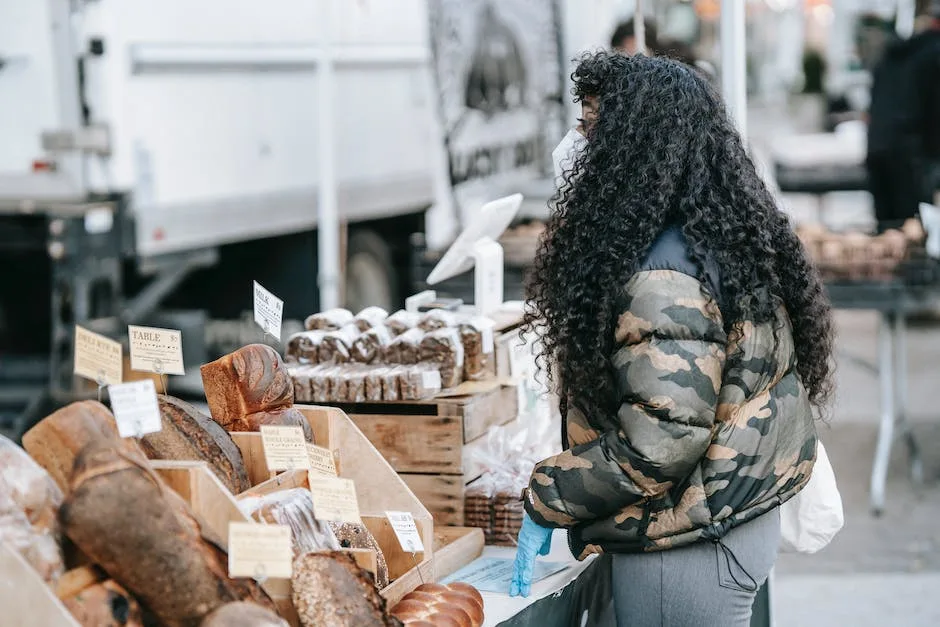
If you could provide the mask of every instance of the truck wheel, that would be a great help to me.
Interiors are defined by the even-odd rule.
[[[392,252],[386,241],[372,231],[357,231],[350,234],[348,242],[348,252],[345,281],[346,295],[346,306],[355,313],[369,306],[378,306],[392,312],[398,305],[398,277],[393,263]]]

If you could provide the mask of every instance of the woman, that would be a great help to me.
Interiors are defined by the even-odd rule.
[[[547,554],[552,528],[568,528],[571,551],[580,559],[600,552],[611,553],[614,599],[619,625],[720,626],[748,625],[753,598],[775,562],[780,531],[778,506],[800,491],[812,473],[816,443],[813,407],[822,408],[831,390],[829,359],[832,345],[830,308],[819,280],[789,224],[762,183],[716,93],[695,70],[671,60],[602,52],[583,58],[572,76],[584,114],[579,127],[585,136],[553,202],[556,208],[538,252],[528,291],[530,309],[526,327],[541,339],[540,364],[552,373],[562,401],[564,452],[537,464],[525,495],[526,516],[521,531],[511,593],[527,595],[536,554]]]

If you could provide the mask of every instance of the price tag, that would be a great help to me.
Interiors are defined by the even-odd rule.
[[[265,332],[274,336],[280,341],[281,335],[283,308],[283,301],[267,290],[254,280],[254,320]]]
[[[140,437],[147,434],[157,432],[163,428],[154,383],[150,378],[144,380],[112,385],[108,387],[112,410],[121,437]]]
[[[95,381],[99,386],[119,384],[122,382],[122,348],[120,343],[76,325],[75,330],[74,363],[74,374]]]
[[[361,522],[354,482],[352,480],[310,473],[308,477],[314,508],[314,513],[317,519],[331,521],[356,523]]]
[[[230,522],[229,527],[228,562],[229,577],[250,577],[259,580],[270,578],[290,578],[292,574],[293,551],[291,541],[291,530],[289,526],[260,524],[245,522]]]
[[[427,389],[442,389],[442,382],[439,369],[429,369],[429,370],[425,370],[421,373],[422,381],[422,386]]]
[[[403,550],[409,553],[416,553],[424,551],[424,547],[415,522],[411,513],[398,511],[386,511],[386,515],[399,542]]]
[[[181,332],[176,330],[128,325],[130,345],[131,370],[153,372],[160,375],[185,375],[182,351]]]
[[[328,449],[307,443],[306,445],[310,470],[317,473],[329,476],[337,476],[337,472],[332,452]]]
[[[308,469],[310,463],[307,451],[307,444],[301,427],[295,426],[261,425],[262,442],[267,466],[270,471],[301,469]]]

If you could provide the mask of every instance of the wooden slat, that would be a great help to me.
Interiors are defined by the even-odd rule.
[[[390,580],[396,580],[404,575],[425,559],[425,553],[423,552],[413,555],[402,550],[397,538],[386,516],[370,515],[362,515],[363,522],[375,539],[382,551],[386,561]],[[420,527],[420,521],[416,520],[416,525]]]
[[[434,570],[436,579],[440,580],[450,575],[479,557],[484,549],[485,539],[483,529],[468,527],[441,527],[435,530],[435,551]]]
[[[463,431],[460,416],[427,416],[371,415],[350,415],[351,419],[396,472],[412,472],[462,474],[462,459]]]
[[[50,587],[47,586],[38,573],[21,557],[19,553],[4,542],[0,542],[0,607],[2,611],[0,622],[5,627],[80,627]]]
[[[440,407],[442,415],[459,415],[463,417],[463,443],[469,443],[485,435],[492,427],[508,423],[516,419],[518,412],[518,395],[515,387],[502,386],[486,394],[470,396],[465,403],[457,405],[441,403]]]
[[[436,525],[463,525],[464,519],[464,481],[461,475],[402,474],[400,476],[433,516]]]

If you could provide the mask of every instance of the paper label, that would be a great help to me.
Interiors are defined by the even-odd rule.
[[[289,526],[261,524],[246,522],[230,522],[229,527],[228,562],[229,577],[249,577],[261,580],[269,578],[291,578],[292,572],[293,550],[291,540],[291,530]]]
[[[74,361],[74,374],[94,381],[100,385],[113,385],[122,383],[122,347],[120,343],[76,325],[75,330]]]
[[[507,558],[481,557],[458,571],[442,580],[444,584],[458,581],[468,583],[482,592],[506,593],[509,589],[515,560]],[[535,584],[553,575],[569,568],[569,564],[562,562],[548,562],[541,559],[535,562],[530,583]]]
[[[130,345],[131,370],[153,372],[158,374],[179,375],[185,375],[182,351],[181,332],[176,330],[129,325],[128,330]]]
[[[121,437],[140,437],[147,434],[157,432],[163,428],[154,383],[152,379],[143,380],[112,385],[108,389],[113,414]]]
[[[337,472],[332,452],[328,449],[307,443],[306,445],[310,471],[329,476],[337,476]]]
[[[280,341],[281,337],[283,306],[283,301],[267,290],[256,281],[254,281],[254,320],[265,332],[276,337]]]
[[[435,369],[422,371],[422,386],[427,389],[440,389],[442,386],[440,371]]]
[[[302,428],[297,426],[262,425],[260,429],[267,467],[271,471],[299,469],[308,469],[310,464],[306,446],[307,445]]]
[[[481,331],[481,349],[484,355],[493,353],[495,349],[494,334],[494,322],[488,318],[480,317],[476,317],[471,320],[471,324]]]
[[[310,473],[308,477],[314,508],[314,512],[317,519],[331,521],[356,523],[361,522],[354,482],[352,480]]]
[[[477,313],[485,315],[497,310],[502,306],[504,294],[503,275],[503,252],[500,244],[488,239],[482,239],[474,247],[475,268],[474,273],[474,290],[475,306]]]
[[[411,513],[398,511],[386,511],[386,515],[399,542],[404,551],[410,553],[424,552],[424,547],[414,519]]]

